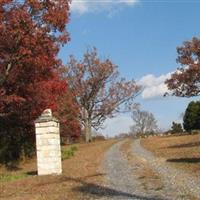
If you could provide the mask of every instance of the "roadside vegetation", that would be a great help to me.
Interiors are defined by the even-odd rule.
[[[63,147],[62,148],[61,154],[62,152],[61,156],[62,154],[62,160],[68,159],[74,156],[75,152],[79,149],[78,148],[76,145],[72,145],[68,147],[65,146]]]

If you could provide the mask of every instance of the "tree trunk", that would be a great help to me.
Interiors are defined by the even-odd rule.
[[[85,135],[86,143],[93,141],[92,140],[91,124],[91,122],[87,119],[85,122]]]

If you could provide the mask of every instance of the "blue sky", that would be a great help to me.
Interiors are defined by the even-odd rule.
[[[161,95],[166,91],[166,87],[163,82],[179,66],[176,62],[177,53],[176,52],[176,47],[181,45],[184,40],[189,40],[194,36],[200,37],[200,31],[199,24],[200,14],[199,10],[200,6],[200,1],[180,1],[176,0],[156,1],[130,0],[125,1],[121,0],[110,1],[74,0],[71,7],[71,19],[67,29],[70,34],[71,40],[61,51],[59,55],[65,64],[70,54],[80,58],[88,47],[95,46],[102,58],[109,57],[113,62],[119,66],[119,70],[122,76],[128,79],[134,79],[143,85],[145,89],[141,96],[134,100],[140,103],[142,109],[152,112],[155,116],[161,128],[166,129],[170,127],[172,121],[180,121],[180,115],[185,109],[187,105],[193,98],[179,98],[171,97],[165,98]],[[132,121],[129,115],[120,115],[114,119],[108,120],[105,124],[106,128],[102,131],[106,134],[113,135],[122,132],[128,131]]]

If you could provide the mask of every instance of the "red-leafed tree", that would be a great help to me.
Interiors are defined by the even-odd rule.
[[[74,95],[71,92],[69,88],[68,90],[66,90],[64,94],[59,97],[58,102],[58,106],[56,112],[54,112],[54,114],[59,120],[61,125],[60,128],[61,137],[64,143],[66,141],[71,141],[75,140],[79,138],[81,133],[81,128],[79,118],[80,113],[80,109],[77,103],[76,102]]]
[[[168,86],[169,90],[171,90],[173,95],[178,96],[184,97],[199,96],[200,94],[200,39],[194,37],[191,41],[188,41],[184,42],[182,46],[177,48],[178,55],[177,62],[181,64],[181,67],[177,69],[177,71],[171,75],[171,79],[170,77],[166,82],[167,86]]]
[[[60,78],[59,68],[63,65],[57,57],[61,44],[62,45],[69,41],[69,37],[66,31],[66,25],[69,21],[69,6],[70,0],[20,0],[1,0],[0,3],[0,121],[0,146],[4,149],[0,152],[9,152],[9,148],[14,149],[17,155],[7,155],[5,158],[9,159],[18,158],[27,139],[32,137],[28,134],[33,128],[33,121],[45,108],[51,108],[58,112],[58,102],[62,93],[68,94],[66,82]],[[7,148],[5,144],[10,144]]]
[[[141,88],[133,81],[127,81],[123,78],[119,78],[119,73],[116,65],[113,64],[111,60],[107,59],[103,60],[100,59],[95,48],[94,47],[91,51],[87,51],[84,55],[83,60],[78,61],[71,55],[67,68],[66,76],[72,91],[76,96],[76,100],[78,104],[81,109],[80,121],[81,121],[85,129],[86,142],[89,142],[91,139],[91,128],[99,129],[107,117],[112,117],[116,112],[125,111],[126,106],[133,102],[133,100],[137,95]]]

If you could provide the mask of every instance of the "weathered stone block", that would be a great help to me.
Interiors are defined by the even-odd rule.
[[[40,127],[59,127],[59,123],[54,121],[46,121],[44,122],[39,122],[35,123],[35,127],[39,128]]]
[[[57,127],[43,127],[39,126],[41,127],[36,127],[36,134],[47,134],[45,133],[54,134],[59,134],[59,128]]]
[[[59,124],[57,119],[56,119],[52,116],[52,112],[49,110],[47,110],[36,121],[35,123],[36,133],[36,139],[37,159],[38,175],[59,174],[63,173],[62,172],[61,153],[60,141]]]

